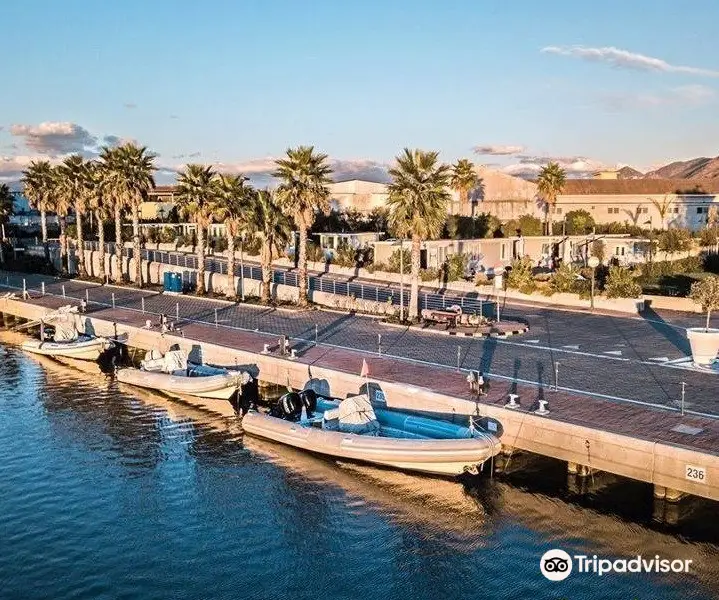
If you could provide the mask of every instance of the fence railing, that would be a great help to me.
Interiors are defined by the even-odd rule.
[[[405,285],[403,290],[395,283],[350,282],[311,274],[308,279],[308,290],[341,296],[352,297],[365,301],[372,301],[400,306],[400,302],[407,308],[410,303],[410,285]],[[493,318],[497,317],[497,301],[482,298],[479,294],[466,295],[446,293],[432,293],[419,291],[419,309],[443,310],[453,306],[461,306],[462,312]],[[197,257],[192,254],[160,250],[142,249],[141,254],[143,260],[191,270],[197,270]],[[281,269],[272,269],[272,280],[273,284],[298,287],[298,273]],[[236,261],[234,276],[260,281],[262,277],[262,271],[258,265],[250,264],[241,265]],[[226,258],[208,255],[205,259],[205,271],[226,275],[228,267]],[[99,249],[98,242],[85,242],[86,249],[95,250]],[[115,243],[109,243],[105,245],[108,254],[114,252]],[[132,258],[134,253],[132,248],[125,248],[127,258]]]

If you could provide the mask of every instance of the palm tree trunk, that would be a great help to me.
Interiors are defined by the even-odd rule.
[[[50,261],[49,254],[49,250],[47,230],[47,211],[41,208],[40,213],[42,242],[43,244],[45,260],[48,264]]]
[[[79,206],[76,202],[75,207],[76,233],[76,251],[78,258],[78,273],[81,278],[87,277],[87,272],[85,264],[84,239],[83,230],[83,221]]]
[[[551,203],[547,202],[545,208],[545,219],[547,231],[546,230],[546,235],[550,236],[553,234],[552,223],[552,207]]]
[[[421,249],[421,238],[416,235],[412,235],[411,258],[411,289],[409,311],[409,319],[413,321],[418,319],[419,314],[419,301],[418,297],[419,285],[420,261]]]
[[[104,283],[106,278],[105,261],[106,254],[105,247],[105,240],[104,223],[99,212],[96,212],[96,218],[98,229],[99,263],[98,276]]]
[[[135,260],[135,282],[136,286],[141,288],[143,287],[142,274],[141,242],[140,239],[139,212],[139,205],[133,203],[133,256]]]
[[[225,293],[230,300],[236,298],[235,271],[234,229],[227,222],[226,224],[227,252],[227,277],[228,285]]]
[[[122,283],[123,279],[123,251],[122,228],[122,211],[119,205],[116,204],[114,209],[115,225],[115,250],[117,269],[115,279],[116,283]]]
[[[60,249],[61,271],[62,275],[68,275],[69,271],[69,261],[67,245],[66,224],[66,217],[58,215],[58,218],[60,230],[60,238],[59,236]]]
[[[309,303],[307,295],[307,231],[303,226],[299,226],[299,248],[298,263],[299,307],[307,307]]]
[[[203,226],[201,223],[197,223],[197,244],[196,248],[197,264],[197,282],[196,293],[199,295],[204,295],[206,291],[205,286],[205,231]]]
[[[468,193],[466,189],[461,189],[459,193],[460,199],[460,216],[469,216],[468,203]]]
[[[272,257],[271,244],[270,240],[264,239],[260,257],[261,263],[262,279],[261,294],[261,302],[264,304],[269,304],[271,297],[271,290],[272,268],[271,269]]]

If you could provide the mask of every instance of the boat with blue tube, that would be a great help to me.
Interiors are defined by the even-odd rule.
[[[374,406],[366,394],[354,395],[342,400],[318,396],[314,390],[306,389],[301,392],[290,392],[284,395],[266,412],[251,408],[243,415],[242,426],[246,433],[338,459],[357,461],[408,471],[447,476],[479,472],[486,461],[500,452],[501,445],[496,436],[475,426],[474,421],[470,418],[467,426]]]

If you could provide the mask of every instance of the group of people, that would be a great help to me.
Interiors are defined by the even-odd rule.
[[[471,392],[480,396],[485,396],[489,390],[489,381],[484,377],[483,372],[471,371],[470,372],[467,377],[467,382],[469,383],[470,391]]]

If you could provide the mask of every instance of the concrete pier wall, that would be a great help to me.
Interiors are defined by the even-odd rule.
[[[493,405],[487,405],[435,392],[431,390],[375,380],[371,380],[381,391],[388,406],[445,415],[477,415],[497,420],[501,427],[501,440],[504,445],[599,470],[654,484],[659,487],[713,499],[719,501],[719,456],[673,445],[645,440],[585,426],[554,420],[550,416],[541,416],[522,411],[518,412]],[[195,355],[200,348],[203,361],[226,366],[245,365],[264,381],[301,389],[311,379],[332,395],[342,397],[349,393],[356,393],[366,380],[358,375],[319,367],[271,354],[263,356],[261,343],[255,351],[244,351],[209,343],[202,343],[178,336],[107,321],[89,316],[81,316],[82,326],[101,335],[127,335],[127,344],[137,348],[167,350],[171,344],[178,343],[189,353]],[[28,319],[39,319],[50,311],[43,307],[11,299],[0,299],[0,312]],[[703,476],[690,478],[689,469],[700,469]],[[358,373],[362,365],[347,365]],[[268,337],[267,342],[274,343],[273,338]]]

